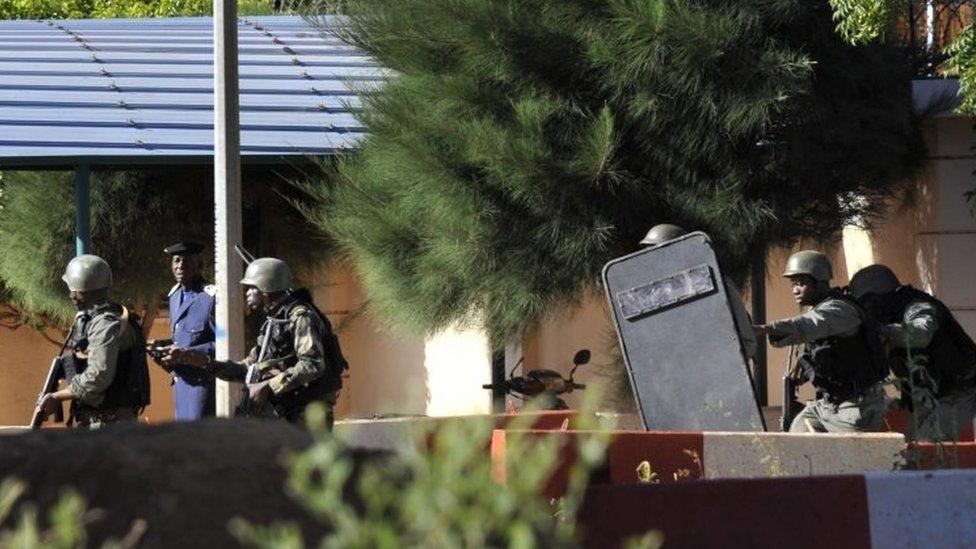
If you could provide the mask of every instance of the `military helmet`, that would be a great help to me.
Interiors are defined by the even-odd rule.
[[[106,261],[98,256],[85,254],[77,256],[70,260],[62,277],[71,292],[83,292],[109,288],[113,282],[113,277],[111,269]]]
[[[832,268],[829,260],[826,255],[818,251],[810,250],[805,250],[792,254],[788,259],[783,276],[788,277],[796,275],[808,275],[819,281],[828,281],[833,278]]]
[[[658,224],[651,228],[639,243],[646,246],[655,246],[667,241],[680,237],[688,233],[688,231],[679,226],[671,224]]]
[[[850,290],[854,297],[859,299],[867,294],[873,293],[879,295],[883,295],[895,290],[901,285],[897,277],[889,267],[879,264],[875,264],[863,268],[856,272],[851,278],[849,286]]]
[[[240,283],[246,285],[254,286],[264,293],[273,293],[287,290],[291,287],[292,281],[291,270],[285,262],[276,258],[265,257],[256,259],[248,265],[243,278]]]

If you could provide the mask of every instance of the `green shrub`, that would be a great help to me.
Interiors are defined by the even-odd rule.
[[[448,423],[435,431],[419,431],[412,447],[388,459],[356,465],[343,450],[341,444],[323,430],[324,413],[310,410],[310,423],[317,438],[311,447],[286,459],[290,470],[288,490],[319,520],[332,531],[316,544],[325,548],[473,547],[579,547],[580,543],[575,529],[578,508],[591,470],[603,460],[609,433],[580,438],[575,450],[578,457],[571,468],[566,496],[550,502],[540,495],[556,466],[558,449],[553,437],[506,436],[506,477],[503,483],[494,478],[486,441],[490,440],[492,424],[488,418]],[[233,534],[245,544],[261,548],[304,547],[304,536],[297,525],[286,523],[258,526],[237,518],[229,525]],[[639,546],[652,546],[657,538],[652,536],[639,540]],[[528,427],[527,418],[509,428]]]

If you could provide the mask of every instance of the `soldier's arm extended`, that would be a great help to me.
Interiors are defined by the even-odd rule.
[[[938,310],[931,304],[924,301],[915,301],[907,307],[901,323],[887,324],[883,329],[892,346],[900,348],[923,348],[929,345],[939,327]]]
[[[840,299],[829,299],[802,314],[792,317],[775,321],[767,325],[767,332],[770,336],[770,343],[775,347],[783,347],[794,344],[805,343],[835,335],[844,336],[853,334],[858,328],[861,322],[860,316],[856,308],[852,304]]]
[[[250,365],[255,363],[260,349],[256,346],[250,350],[248,355],[241,361],[220,361],[212,360],[212,357],[204,358],[199,354],[195,354],[193,360],[188,364],[201,367],[209,371],[216,377],[226,381],[243,382],[246,376],[248,368]]]
[[[297,308],[292,313],[294,340],[294,346],[297,362],[294,366],[279,374],[269,380],[269,387],[274,394],[278,394],[292,390],[302,385],[325,375],[326,369],[320,322],[314,313],[303,308]]]
[[[102,314],[92,319],[88,325],[88,333],[87,366],[84,371],[73,378],[68,387],[73,398],[83,403],[93,406],[98,406],[104,398],[104,394],[114,378],[116,371],[116,365],[122,338],[122,322],[119,317],[112,314]]]

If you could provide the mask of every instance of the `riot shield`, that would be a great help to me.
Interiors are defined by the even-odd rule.
[[[610,261],[603,269],[603,279],[638,408],[646,429],[746,431],[763,431],[764,424],[729,303],[729,297],[708,236],[701,232],[694,232],[662,244]]]

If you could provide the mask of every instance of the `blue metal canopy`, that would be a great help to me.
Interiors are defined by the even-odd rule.
[[[213,23],[211,18],[172,18],[35,21],[0,21],[0,167],[23,167],[211,162],[213,153]],[[354,147],[365,131],[354,115],[360,103],[358,94],[379,87],[390,73],[359,51],[314,28],[298,16],[240,17],[239,22],[241,154],[243,162],[278,162],[331,154]],[[335,25],[338,19],[322,18],[327,25]]]

